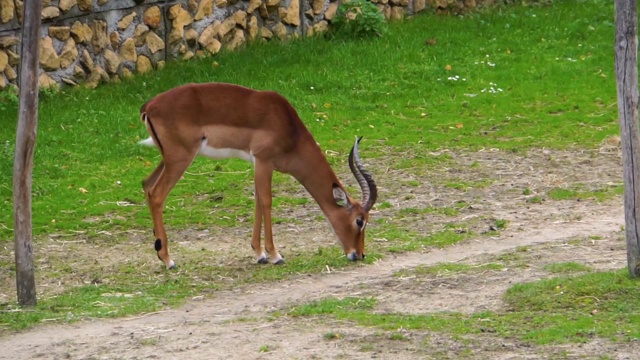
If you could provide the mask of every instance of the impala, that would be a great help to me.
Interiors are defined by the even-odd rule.
[[[193,161],[199,155],[215,159],[235,157],[252,162],[254,166],[255,207],[251,246],[255,252],[257,263],[285,263],[273,242],[271,213],[272,201],[272,176],[274,170],[290,174],[302,184],[318,204],[331,225],[348,259],[352,261],[364,259],[364,237],[370,211],[377,198],[377,188],[371,174],[364,169],[358,153],[359,137],[349,153],[349,166],[362,190],[362,202],[355,200],[348,195],[333,171],[320,148],[290,103],[276,92],[254,90],[236,85],[221,83],[185,84],[158,95],[141,107],[140,116],[151,136],[139,143],[158,147],[163,159],[143,184],[154,225],[155,250],[168,269],[176,266],[169,253],[167,237],[163,221],[163,210],[166,197]],[[261,247],[261,230],[264,223],[265,250]]]

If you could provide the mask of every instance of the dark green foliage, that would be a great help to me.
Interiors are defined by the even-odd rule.
[[[387,23],[383,15],[379,10],[376,5],[366,0],[350,0],[344,2],[339,6],[333,23],[335,28],[334,32],[337,36],[348,37],[357,37],[361,38],[377,36],[381,37],[388,31]]]

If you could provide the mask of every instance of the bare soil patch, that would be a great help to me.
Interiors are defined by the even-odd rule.
[[[503,308],[502,295],[512,284],[556,276],[545,269],[545,265],[561,262],[577,262],[599,270],[618,269],[626,266],[625,245],[621,229],[624,224],[622,201],[619,196],[604,202],[548,199],[534,203],[528,201],[531,196],[544,196],[549,189],[577,185],[590,190],[622,183],[620,158],[615,146],[589,152],[536,150],[523,155],[490,150],[472,153],[450,153],[451,159],[446,165],[428,173],[419,169],[396,170],[384,160],[373,168],[376,173],[385,173],[380,191],[392,206],[378,211],[371,216],[409,224],[418,233],[429,233],[451,222],[466,224],[476,235],[486,232],[495,219],[507,220],[508,228],[441,249],[428,248],[407,254],[390,254],[374,264],[351,267],[344,271],[330,270],[321,274],[297,276],[281,282],[232,287],[212,293],[209,299],[196,298],[183,307],[125,319],[87,321],[75,324],[44,326],[0,338],[1,357],[9,359],[160,359],[178,357],[189,359],[350,359],[597,359],[605,356],[616,359],[633,359],[640,350],[640,343],[614,343],[601,339],[578,345],[534,346],[490,334],[460,339],[437,333],[396,330],[405,335],[403,340],[394,340],[387,332],[323,318],[296,318],[273,315],[274,311],[286,313],[289,307],[329,296],[375,296],[379,302],[375,311],[416,314],[450,311],[469,313]],[[229,237],[245,237],[245,229],[223,229],[175,234],[184,247],[214,247],[220,257],[212,260],[223,265],[250,259],[251,253]],[[279,223],[275,229],[284,255],[296,256],[295,249],[318,246],[325,241],[328,229],[323,222],[303,221],[303,225]],[[504,265],[499,269],[459,273],[416,274],[413,269],[443,262],[455,262],[478,266],[495,262]],[[400,214],[400,209],[453,204],[462,200],[467,205],[454,216],[439,214]],[[313,205],[304,205],[289,216],[312,220],[318,214]],[[470,183],[482,179],[489,185],[464,189],[449,187],[449,182]],[[386,240],[376,237],[376,227],[373,223],[369,233],[372,245],[384,249]],[[142,244],[143,234],[131,234],[129,244]],[[126,253],[126,243],[119,248],[119,253]],[[328,333],[340,335],[329,339]]]

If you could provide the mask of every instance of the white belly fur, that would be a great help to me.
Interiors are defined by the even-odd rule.
[[[241,150],[228,148],[218,148],[208,147],[206,139],[204,139],[198,152],[198,155],[204,156],[213,159],[218,159],[237,158],[248,161],[254,163],[254,158],[252,154]]]
[[[198,151],[198,155],[218,160],[221,159],[233,158],[237,158],[248,161],[254,163],[254,158],[252,154],[244,151],[235,149],[227,148],[220,148],[220,149],[207,146],[207,141],[208,140],[204,139]],[[139,142],[140,145],[151,146],[156,146],[151,137],[146,139]]]

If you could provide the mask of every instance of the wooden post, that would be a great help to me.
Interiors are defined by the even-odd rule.
[[[627,248],[628,268],[631,277],[638,277],[640,273],[640,170],[640,140],[638,120],[638,66],[637,53],[638,39],[637,0],[615,0],[615,21],[616,25],[615,38],[615,63],[622,150],[624,185],[625,223]]]
[[[19,107],[13,178],[14,212],[14,245],[16,269],[17,296],[19,305],[25,305],[36,306],[36,298],[32,235],[32,217],[31,200],[33,159],[36,139],[38,112],[38,96],[39,50],[42,4],[42,0],[25,0],[23,4],[24,8],[24,15],[22,31],[21,55],[19,85]]]

